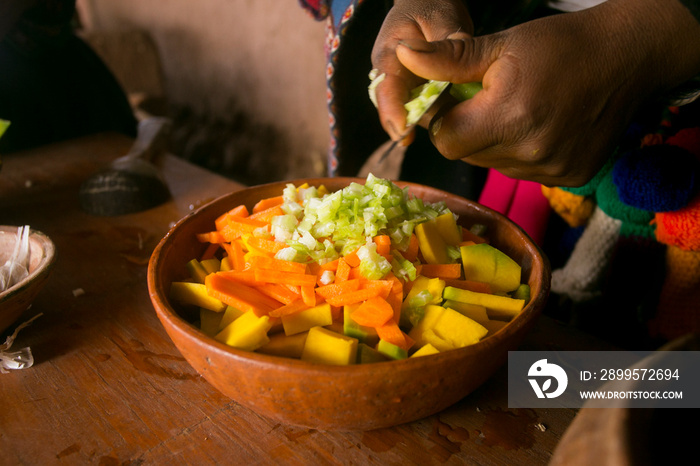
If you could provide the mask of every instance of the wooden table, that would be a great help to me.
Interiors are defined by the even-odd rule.
[[[109,161],[127,152],[132,141],[120,135],[103,134],[48,146],[18,154],[6,155],[0,177],[0,224],[28,225],[49,235],[56,244],[58,258],[52,275],[32,307],[16,323],[43,314],[20,332],[12,350],[30,346],[36,362],[33,367],[0,375],[0,464],[248,464],[547,464],[557,443],[577,412],[572,409],[508,409],[507,404],[507,376],[505,367],[472,395],[441,413],[407,425],[367,432],[327,432],[281,425],[260,416],[217,392],[189,366],[168,338],[151,305],[146,284],[147,262],[151,252],[173,223],[201,204],[243,186],[169,155],[164,159],[163,170],[174,200],[146,212],[109,218],[89,216],[78,207],[78,189],[82,180]],[[522,347],[533,350],[598,349],[596,341],[543,317]]]

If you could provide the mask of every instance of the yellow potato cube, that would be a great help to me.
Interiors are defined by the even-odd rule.
[[[291,335],[307,331],[316,326],[327,326],[333,324],[333,319],[331,307],[327,302],[303,311],[281,317],[283,327],[286,335]]]
[[[259,348],[256,352],[272,355],[300,359],[305,345],[308,332],[304,332],[288,336],[282,333],[276,334],[269,337],[269,342]]]
[[[318,363],[336,365],[344,365],[355,364],[357,355],[358,340],[347,336],[336,333],[322,327],[314,327],[309,330],[301,357],[301,360]]]
[[[462,236],[460,228],[457,224],[455,215],[450,212],[438,216],[435,220],[440,234],[447,245],[454,246],[458,246],[462,240]]]
[[[409,336],[415,340],[417,346],[432,344],[439,352],[470,345],[476,343],[488,333],[487,329],[478,323],[454,310],[434,305],[429,305],[422,320],[409,332]]]
[[[200,330],[207,335],[212,337],[217,334],[219,330],[219,325],[225,312],[218,312],[203,308],[200,308]]]
[[[222,302],[208,295],[206,287],[203,283],[182,282],[172,282],[169,294],[170,298],[183,304],[187,304],[205,308],[213,311],[220,312],[224,311],[227,305]]]
[[[245,312],[238,309],[232,306],[227,306],[226,310],[224,311],[219,323],[218,327],[217,332],[222,330],[232,322],[243,315]]]
[[[445,299],[484,306],[490,319],[496,318],[509,320],[520,313],[524,307],[525,303],[524,299],[516,299],[505,296],[493,295],[493,294],[473,292],[468,290],[464,290],[447,286],[443,294]]]
[[[411,355],[411,357],[416,357],[425,356],[427,355],[439,353],[439,352],[432,344],[428,343],[423,346]]]
[[[438,227],[436,221],[426,221],[415,226],[415,233],[418,239],[420,250],[426,262],[431,264],[446,263],[450,262],[447,252],[447,244],[441,235]]]
[[[462,314],[483,325],[489,321],[487,310],[484,306],[451,300],[447,300],[441,305],[444,307],[453,309]]]
[[[271,326],[268,316],[257,317],[253,312],[246,312],[240,317],[236,319],[227,326],[216,335],[215,339],[230,346],[240,349],[249,351],[253,351],[261,347],[269,341],[267,333]]]

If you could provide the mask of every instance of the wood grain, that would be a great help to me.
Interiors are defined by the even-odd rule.
[[[540,410],[507,408],[507,375],[504,368],[467,398],[437,415],[398,427],[365,432],[327,432],[281,425],[260,416],[221,395],[195,372],[178,352],[159,322],[148,297],[146,271],[149,254],[173,223],[199,205],[242,186],[173,157],[164,158],[162,168],[175,199],[147,212],[111,218],[91,217],[79,209],[77,193],[81,181],[104,164],[127,151],[132,142],[123,136],[104,134],[58,144],[18,154],[5,155],[0,180],[0,215],[4,224],[28,224],[50,236],[57,246],[57,260],[54,272],[33,305],[17,322],[43,314],[20,333],[14,348],[31,347],[36,361],[33,367],[0,376],[0,464],[207,464],[545,464],[576,412],[568,409]],[[595,349],[599,343],[542,317],[522,346],[529,349]]]

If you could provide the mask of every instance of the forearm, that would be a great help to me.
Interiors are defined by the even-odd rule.
[[[699,2],[687,0],[610,0],[595,10],[594,22],[599,20],[600,30],[606,30],[607,38],[610,42],[610,49],[621,53],[618,45],[624,44],[623,52],[631,56],[630,65],[639,68],[635,71],[641,91],[651,95],[662,94],[700,74],[700,23],[685,5],[694,5],[697,11]],[[621,57],[612,56],[616,60]]]

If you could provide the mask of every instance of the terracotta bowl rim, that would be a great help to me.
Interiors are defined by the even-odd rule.
[[[149,261],[147,276],[150,297],[160,320],[193,340],[220,354],[224,353],[233,360],[268,368],[283,367],[287,370],[292,370],[306,373],[321,372],[342,375],[377,368],[383,368],[390,364],[393,369],[406,369],[438,360],[460,360],[471,355],[486,352],[491,347],[518,334],[521,327],[526,326],[540,314],[549,295],[551,272],[549,261],[540,248],[525,232],[522,228],[500,213],[478,203],[437,188],[410,182],[394,181],[400,187],[416,187],[465,202],[474,208],[499,217],[518,233],[518,239],[528,245],[526,253],[533,256],[533,265],[531,273],[535,273],[535,268],[540,268],[539,275],[540,290],[530,301],[518,316],[497,332],[475,344],[466,347],[420,357],[386,361],[363,365],[358,364],[343,366],[319,364],[296,359],[241,350],[226,345],[206,335],[182,317],[170,304],[160,288],[155,272],[162,259],[160,253],[180,226],[196,217],[199,213],[232,196],[240,195],[241,191],[248,191],[271,188],[277,185],[282,186],[291,183],[297,186],[305,182],[311,185],[317,185],[324,182],[343,183],[355,182],[364,183],[365,179],[353,177],[317,177],[274,182],[247,187],[242,190],[226,193],[208,202],[189,213],[173,225],[154,250]]]
[[[56,255],[56,249],[55,245],[48,235],[38,230],[30,228],[30,239],[35,239],[40,243],[43,251],[43,255],[41,260],[35,269],[23,280],[4,291],[0,293],[0,305],[9,300],[13,297],[21,293],[33,284],[37,278],[49,272],[55,263]],[[18,226],[4,225],[0,225],[0,231],[11,233],[16,233]]]

